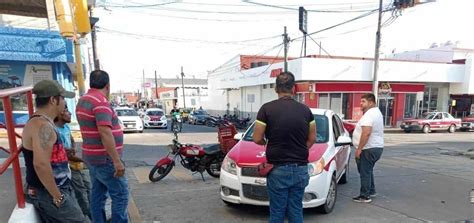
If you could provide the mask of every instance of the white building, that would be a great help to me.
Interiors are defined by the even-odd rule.
[[[474,74],[471,55],[467,53],[464,58],[454,57],[455,61],[447,61],[427,62],[390,59],[381,59],[379,71],[380,92],[378,104],[385,118],[385,125],[390,126],[396,126],[402,119],[418,116],[423,112],[436,110],[441,111],[448,111],[452,109],[454,115],[459,117],[468,114],[467,107],[474,103]],[[349,119],[357,119],[361,117],[360,96],[364,93],[368,93],[372,91],[373,59],[369,58],[334,57],[325,57],[316,56],[296,59],[288,61],[288,68],[295,76],[297,83],[295,91],[298,100],[313,108],[326,108],[331,109]],[[274,88],[275,77],[284,69],[282,62],[246,70],[219,70],[209,74],[209,99],[212,103],[205,105],[215,112],[223,113],[227,111],[231,112],[237,110],[240,115],[250,113],[254,118],[261,105],[277,98]],[[450,96],[463,98],[463,104],[458,103],[451,108],[450,103]],[[456,51],[453,55],[457,55]]]
[[[168,112],[175,106],[179,108],[198,108],[204,105],[202,103],[208,100],[208,81],[205,79],[184,79],[184,98],[183,95],[183,84],[181,78],[171,79],[165,79],[161,78],[157,80],[158,88],[148,88],[147,96],[155,95],[155,89],[158,89],[159,94],[159,98],[163,105],[164,105],[164,109]],[[156,81],[153,79],[147,79],[148,83],[153,83]],[[161,91],[160,89],[165,89],[165,91]]]

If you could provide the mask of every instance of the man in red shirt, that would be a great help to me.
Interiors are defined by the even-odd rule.
[[[105,71],[97,70],[90,73],[90,90],[84,95],[80,99],[76,108],[76,113],[80,128],[83,140],[82,151],[83,149],[83,158],[89,168],[91,181],[92,184],[90,205],[91,209],[91,215],[93,222],[101,223],[106,221],[105,212],[104,208],[106,199],[107,192],[112,200],[112,222],[128,222],[127,208],[128,200],[128,181],[124,175],[125,171],[125,167],[121,159],[123,148],[123,132],[120,126],[118,118],[108,101],[108,97],[110,93],[110,83],[109,76]]]

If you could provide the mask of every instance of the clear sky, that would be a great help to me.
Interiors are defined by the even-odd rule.
[[[140,88],[143,69],[147,77],[154,77],[155,70],[163,77],[176,77],[180,72],[180,67],[184,65],[184,71],[187,77],[205,78],[207,73],[239,54],[263,54],[271,56],[284,55],[279,46],[269,52],[265,52],[282,42],[283,27],[287,25],[290,38],[294,39],[301,36],[298,26],[298,12],[294,10],[266,7],[235,0],[183,0],[179,1],[167,0],[98,0],[94,15],[100,17],[98,39],[98,45],[102,68],[112,75],[112,91],[135,91]],[[474,32],[469,28],[474,20],[474,13],[470,13],[474,5],[474,0],[437,0],[437,2],[420,5],[406,10],[394,21],[382,29],[382,53],[389,54],[393,51],[398,52],[427,48],[433,43],[460,42],[464,48],[474,48]],[[313,35],[314,40],[321,42],[324,49],[331,55],[358,56],[373,57],[377,14],[370,16],[324,32]],[[378,0],[278,0],[266,1],[260,0],[255,2],[297,9],[300,5],[309,10],[352,11],[341,13],[308,12],[308,31],[313,32],[358,16],[378,7]],[[299,56],[301,51],[301,41],[293,41],[290,46],[290,56]],[[319,54],[319,48],[312,40],[308,39],[307,54]],[[386,12],[383,20],[390,22],[391,12]],[[172,4],[142,7],[128,7],[166,3]],[[385,0],[384,4],[389,5],[392,0]],[[253,41],[244,41],[262,38],[266,39]]]

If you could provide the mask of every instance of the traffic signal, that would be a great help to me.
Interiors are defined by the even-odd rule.
[[[71,2],[73,6],[74,16],[76,27],[76,28],[77,33],[83,36],[91,32],[91,26],[89,18],[88,9],[88,4],[87,0],[71,0]]]
[[[55,0],[54,2],[57,20],[60,32],[63,37],[74,37],[74,28],[72,14],[71,8],[68,0]]]

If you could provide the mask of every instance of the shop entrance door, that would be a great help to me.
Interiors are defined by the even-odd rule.
[[[384,125],[389,127],[392,126],[391,119],[392,121],[393,113],[393,97],[389,96],[390,97],[379,97],[378,102],[378,106],[383,116],[384,120]]]

